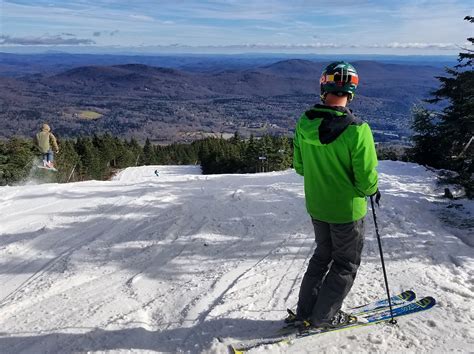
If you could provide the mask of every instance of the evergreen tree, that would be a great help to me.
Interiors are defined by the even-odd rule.
[[[132,137],[127,145],[128,145],[128,149],[131,154],[133,155],[135,160],[131,166],[135,166],[139,164],[140,160],[141,159],[143,154],[143,150],[136,139]]]
[[[142,163],[145,165],[151,165],[155,163],[155,152],[149,138],[147,138],[143,149],[142,159]]]
[[[1,145],[0,154],[0,184],[2,185],[11,184],[26,179],[29,175],[33,168],[34,163],[40,163],[38,158],[35,155],[36,151],[31,141],[30,141],[16,137],[11,137],[7,143]],[[35,158],[38,160],[35,162]]]
[[[100,180],[104,178],[106,174],[106,166],[101,163],[99,151],[94,145],[92,139],[88,138],[79,138],[75,146],[81,161],[80,166],[80,171],[81,179],[96,179]]]
[[[274,143],[275,151],[271,162],[274,170],[284,170],[290,168],[292,164],[292,147],[290,141],[288,137],[279,137],[281,138],[276,138]]]
[[[414,107],[412,111],[413,117],[412,128],[415,132],[412,138],[414,145],[410,152],[410,158],[423,165],[427,165],[435,167],[440,167],[441,155],[441,151],[438,146],[439,138],[439,133],[437,124],[434,121],[435,114],[422,107]]]
[[[427,101],[432,103],[443,101],[449,103],[440,116],[440,122],[438,128],[441,147],[444,151],[443,156],[445,165],[448,166],[452,163],[451,156],[457,156],[473,135],[474,131],[474,75],[473,64],[474,50],[465,49],[467,53],[460,53],[458,58],[459,64],[453,69],[445,69],[450,76],[446,77],[438,77],[441,83],[440,88],[433,93],[434,98]],[[464,19],[474,23],[473,17],[468,16]],[[468,38],[468,41],[474,44],[474,38]]]
[[[0,166],[4,164],[5,164],[8,159],[8,156],[5,142],[1,140],[0,141]]]
[[[136,160],[136,156],[134,151],[130,150],[128,141],[123,141],[117,138],[115,141],[116,152],[115,154],[116,158],[115,159],[115,168],[125,168],[131,166],[135,166]]]
[[[257,143],[259,154],[259,165],[258,172],[267,172],[271,171],[273,166],[269,163],[274,159],[275,151],[273,147],[273,141],[270,135],[266,135],[259,139]]]
[[[460,174],[458,182],[465,186],[468,196],[472,197],[474,191],[472,153],[464,153],[465,148],[474,134],[474,74],[473,65],[474,51],[464,47],[465,53],[460,53],[458,58],[459,64],[451,69],[446,69],[448,77],[437,77],[441,84],[439,89],[433,92],[433,98],[426,101],[431,103],[444,102],[448,105],[441,113],[434,116],[423,114],[415,116],[415,146],[414,150],[417,162],[430,164],[436,167],[454,170]],[[474,24],[474,17],[468,16],[464,19]],[[468,38],[469,43],[474,44],[474,38]],[[434,141],[434,145],[428,145],[429,141]],[[431,126],[434,131],[427,131]],[[432,157],[426,158],[431,153]]]
[[[58,170],[57,177],[57,182],[68,182],[71,176],[71,181],[75,181],[74,174],[73,172],[76,172],[80,170],[80,163],[81,159],[75,149],[74,142],[70,140],[66,140],[61,142],[61,148],[60,152],[57,156],[55,165]],[[75,174],[78,175],[78,173]]]
[[[208,156],[210,155],[211,151],[210,146],[209,139],[204,139],[199,142],[194,144],[198,146],[198,156],[201,166],[203,173],[207,174],[204,172],[205,166],[207,163]]]
[[[250,173],[257,172],[258,168],[259,160],[260,153],[259,155],[259,148],[257,144],[257,142],[252,134],[250,137],[245,149],[244,156],[244,163],[246,167],[246,172]]]
[[[224,150],[223,169],[224,173],[243,173],[244,164],[242,159],[242,155],[240,142],[235,140],[228,141],[222,140],[225,144]]]
[[[458,60],[461,63],[457,66],[459,67],[472,67],[473,65],[474,54],[474,50],[469,49],[465,48],[466,52],[464,53],[460,53],[458,59]],[[467,16],[463,19],[470,22],[470,23],[474,23],[474,17],[472,16]],[[474,37],[471,37],[467,39],[471,44],[471,45],[474,44]]]
[[[94,135],[93,140],[93,144],[98,150],[100,159],[102,164],[104,164],[108,167],[116,167],[116,158],[117,148],[115,143],[115,139],[108,133],[100,136]]]
[[[157,146],[155,148],[155,152],[157,164],[162,165],[167,165],[171,163],[171,160],[166,148],[167,147]]]

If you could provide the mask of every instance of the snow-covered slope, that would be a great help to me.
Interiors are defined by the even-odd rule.
[[[314,246],[314,237],[310,220],[305,211],[302,179],[292,171],[265,174],[204,176],[194,167],[151,166],[127,169],[110,182],[89,182],[0,188],[0,353],[136,352],[228,352],[225,343],[262,336],[285,316],[285,309],[295,305],[301,279]],[[401,319],[398,327],[376,326],[303,339],[292,344],[259,348],[254,352],[392,352],[472,350],[474,252],[472,246],[472,213],[472,203],[458,201],[453,204],[438,198],[434,174],[417,165],[383,161],[379,166],[383,206],[377,210],[392,293],[411,288],[420,296],[435,295],[439,304],[427,313]],[[383,281],[372,219],[369,213],[363,260],[356,282],[346,301],[346,306],[361,304],[384,295]],[[445,219],[456,220],[459,227],[446,224]]]

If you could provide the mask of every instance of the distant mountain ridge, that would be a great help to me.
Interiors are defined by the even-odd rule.
[[[4,137],[14,132],[30,136],[34,127],[44,120],[51,122],[62,135],[72,136],[106,131],[122,136],[135,135],[141,138],[148,136],[158,140],[173,141],[177,135],[198,132],[232,132],[239,129],[245,134],[261,132],[251,130],[259,126],[266,131],[278,134],[290,134],[296,118],[306,109],[319,100],[319,76],[326,63],[299,59],[290,59],[243,69],[214,70],[210,72],[196,72],[136,63],[82,66],[49,75],[37,74],[15,79],[0,77],[0,90],[6,93],[3,98],[4,110],[0,112],[0,121],[6,128]],[[354,102],[351,106],[355,112],[371,122],[378,128],[406,134],[409,124],[411,106],[429,94],[437,84],[435,77],[442,72],[441,68],[422,65],[410,65],[388,64],[366,60],[353,62],[360,75],[360,85]],[[97,111],[102,118],[94,122],[75,119],[80,111]]]
[[[315,94],[319,85],[319,75],[326,64],[299,59],[283,61],[264,66],[243,70],[228,70],[215,73],[196,73],[167,68],[149,66],[142,64],[129,64],[109,66],[88,66],[75,68],[40,80],[44,85],[60,85],[74,89],[82,85],[99,85],[103,88],[109,86],[114,92],[118,88],[132,88],[137,91],[144,89],[148,90],[152,89],[163,96],[169,96],[170,89],[175,95],[183,95],[190,98],[190,91],[195,93],[196,97],[228,95],[251,96],[269,96],[295,94]],[[394,87],[407,86],[432,86],[436,83],[435,74],[439,73],[439,69],[428,66],[413,66],[389,64],[384,64],[372,61],[353,62],[359,73],[360,79],[360,95],[369,90],[373,96],[376,91],[385,90],[390,90]],[[409,87],[404,92],[410,92]]]
[[[290,60],[280,61],[272,64],[263,66],[257,69],[260,71],[282,76],[295,77],[300,77],[304,76],[308,77],[309,75],[314,77],[318,73],[320,73],[325,63],[313,62],[308,60],[298,59],[292,59]]]
[[[17,54],[0,52],[0,76],[20,77],[32,74],[43,74],[50,75],[63,72],[76,67],[85,66],[108,66],[135,63],[158,67],[167,67],[186,71],[207,73],[228,70],[242,70],[271,65],[280,61],[301,60],[316,62],[329,62],[342,59],[350,61],[374,60],[385,64],[428,65],[440,68],[456,65],[457,61],[457,56],[422,56],[358,55],[301,55],[295,56],[279,54],[269,55],[255,55],[250,54],[234,55],[143,55],[91,54],[50,53],[36,54]]]
[[[103,66],[90,66],[78,67],[50,77],[54,80],[62,79],[91,80],[91,79],[96,80],[100,79],[107,80],[122,80],[124,76],[130,76],[131,74],[135,74],[139,77],[145,77],[166,75],[171,76],[182,76],[185,74],[175,69],[148,66],[143,64],[123,64],[125,65]]]
[[[108,93],[115,94],[121,90],[131,90],[137,93],[144,91],[148,94],[155,94],[161,97],[185,98],[218,97],[225,95],[233,95],[250,97],[257,96],[272,96],[315,92],[316,88],[314,81],[307,78],[303,81],[297,80],[301,75],[293,77],[286,72],[275,70],[271,71],[264,68],[257,68],[250,70],[234,70],[208,74],[187,72],[169,68],[155,67],[139,64],[127,64],[111,66],[89,66],[75,68],[56,75],[40,78],[39,83],[54,88],[58,87],[75,92],[87,91],[92,93],[99,88],[102,94]]]

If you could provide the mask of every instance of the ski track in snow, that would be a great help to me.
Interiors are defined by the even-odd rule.
[[[60,185],[2,187],[0,199],[0,353],[141,352],[227,353],[227,344],[263,336],[278,327],[287,307],[294,308],[303,274],[314,249],[314,237],[311,222],[305,210],[302,178],[290,171],[251,175],[225,175],[203,176],[196,166],[149,166],[125,169],[111,182],[92,181]],[[255,353],[423,352],[470,351],[473,343],[474,253],[472,247],[472,227],[461,220],[459,226],[446,222],[458,218],[472,219],[473,203],[462,199],[452,203],[440,198],[443,191],[436,186],[436,176],[419,165],[384,161],[380,163],[381,208],[376,209],[392,293],[413,288],[419,297],[433,295],[439,301],[435,308],[425,313],[400,319],[397,327],[379,325],[302,339],[286,345],[263,346],[250,351]],[[366,221],[366,236],[363,259],[356,281],[345,303],[346,308],[386,296],[370,209]],[[154,169],[160,170],[160,178],[154,175]]]

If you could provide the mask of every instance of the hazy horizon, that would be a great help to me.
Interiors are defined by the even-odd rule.
[[[102,48],[91,50],[87,47],[40,47],[36,46],[10,47],[0,46],[0,54],[25,55],[79,55],[102,56],[107,56],[168,57],[197,57],[210,58],[214,57],[231,58],[247,58],[273,58],[302,59],[313,59],[333,57],[335,56],[344,57],[361,58],[361,60],[372,58],[388,58],[411,59],[418,58],[432,60],[457,60],[458,54],[394,54],[366,53],[349,53],[345,52],[337,53],[313,53],[283,52],[242,52],[230,53],[208,52],[179,52],[135,51],[134,48]]]

